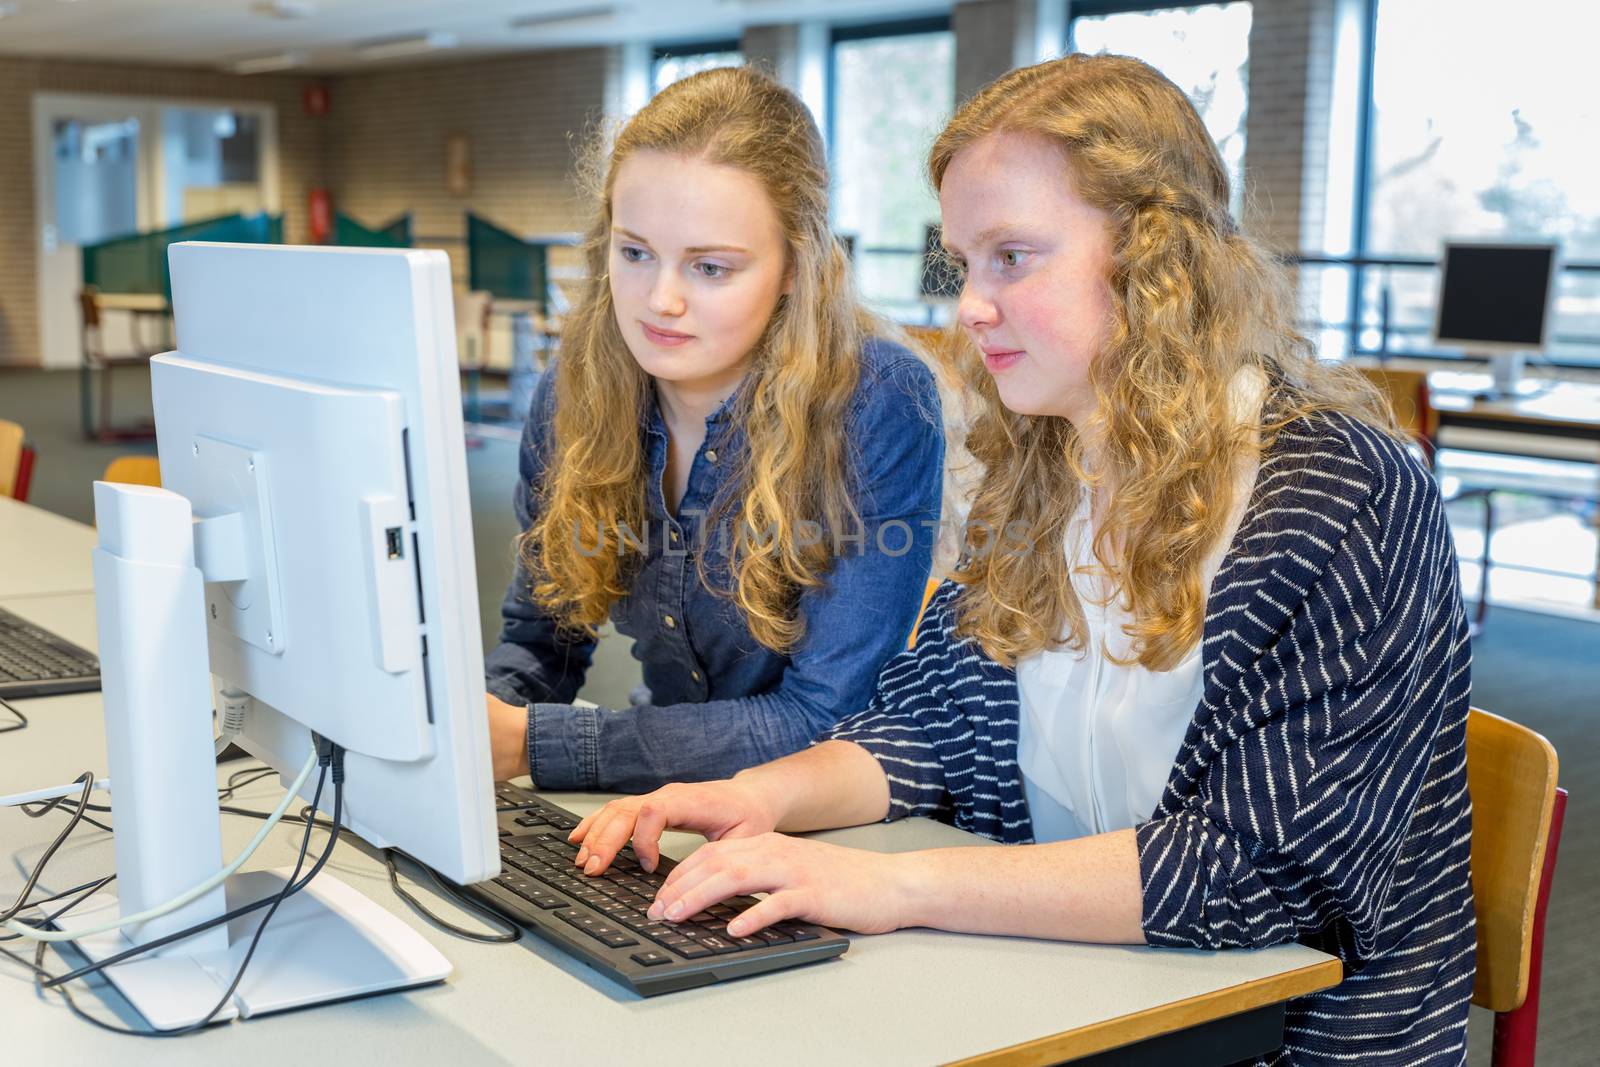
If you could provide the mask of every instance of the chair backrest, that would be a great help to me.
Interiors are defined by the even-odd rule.
[[[100,313],[97,298],[98,292],[95,286],[85,286],[80,292],[80,307],[84,329],[97,329],[100,324]]]
[[[1387,399],[1401,429],[1412,436],[1423,449],[1426,456],[1431,457],[1435,448],[1439,424],[1437,412],[1432,408],[1428,380],[1425,372],[1384,367],[1362,367],[1361,371]]]
[[[0,419],[0,496],[15,497],[20,479],[24,448],[24,440],[25,434],[22,426],[12,421]]]
[[[117,457],[107,467],[101,480],[109,482],[160,487],[161,483],[158,457],[139,455]]]
[[[1468,784],[1472,802],[1471,872],[1477,927],[1476,976],[1472,1003],[1499,1013],[1519,1008],[1527,996],[1534,919],[1557,782],[1558,760],[1555,750],[1541,734],[1498,716],[1475,708],[1470,710],[1466,733]]]

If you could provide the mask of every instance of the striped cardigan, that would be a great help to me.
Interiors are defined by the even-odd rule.
[[[1340,986],[1289,1003],[1284,1046],[1260,1064],[1406,1064],[1463,1062],[1475,947],[1464,736],[1469,694],[1469,647],[1453,547],[1434,480],[1401,446],[1370,427],[1342,415],[1317,415],[1284,427],[1264,456],[1244,518],[1210,590],[1203,639],[1204,692],[1152,817],[1136,828],[1143,896],[1142,927],[1151,945],[1219,949],[1298,941],[1341,957],[1347,976]],[[887,663],[869,709],[839,723],[827,736],[859,743],[880,761],[890,783],[890,819],[923,813],[1009,844],[1033,840],[1017,759],[1019,705],[1015,673],[988,659],[976,643],[953,632],[957,586],[946,582],[929,604],[915,647]]]

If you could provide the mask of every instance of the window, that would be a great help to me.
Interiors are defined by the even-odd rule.
[[[1073,3],[1068,49],[1094,54],[1113,53],[1138,57],[1163,73],[1188,95],[1217,144],[1229,173],[1232,198],[1231,209],[1237,218],[1244,199],[1242,168],[1245,147],[1248,86],[1248,54],[1253,5],[1243,1],[1193,6],[1157,6],[1147,10],[1109,10],[1096,14],[1096,7],[1126,8],[1126,4]]]
[[[853,239],[858,283],[864,298],[890,312],[919,302],[925,231],[938,220],[938,206],[926,176],[926,153],[954,107],[954,39],[945,18],[880,27],[835,30],[832,48],[832,159],[836,231]]]
[[[1592,63],[1593,43],[1600,35],[1600,6],[1553,0],[1528,0],[1514,10],[1486,0],[1462,0],[1443,14],[1436,0],[1378,0],[1374,53],[1364,249],[1372,257],[1413,256],[1432,262],[1445,238],[1559,239],[1567,262],[1600,262],[1600,183],[1595,180],[1594,131],[1600,127],[1600,102],[1573,78]],[[1552,357],[1562,361],[1600,362],[1600,271],[1564,270],[1557,290]],[[1436,298],[1438,271],[1425,268],[1367,272],[1363,287],[1387,287],[1391,349],[1427,348]]]
[[[677,81],[705,70],[742,64],[744,60],[738,41],[718,41],[657,48],[654,53],[651,90],[652,96]]]

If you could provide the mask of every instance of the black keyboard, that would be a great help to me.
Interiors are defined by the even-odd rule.
[[[0,607],[0,698],[17,699],[96,690],[100,688],[99,662],[94,655]]]
[[[647,996],[705,985],[837,957],[849,947],[846,937],[822,927],[791,921],[779,922],[751,937],[729,936],[726,924],[756,900],[738,897],[676,923],[650,921],[645,912],[675,862],[663,856],[655,872],[644,872],[630,846],[623,849],[604,874],[588,877],[573,863],[579,848],[565,840],[579,818],[533,793],[505,783],[496,784],[502,867],[500,877],[466,887],[474,896],[598,970]]]

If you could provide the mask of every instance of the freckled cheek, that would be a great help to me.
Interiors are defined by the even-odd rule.
[[[698,318],[705,326],[708,333],[714,332],[721,347],[726,347],[733,354],[743,355],[758,341],[771,316],[772,308],[762,292],[752,286],[741,286],[737,288],[729,287],[720,292],[700,297]]]

